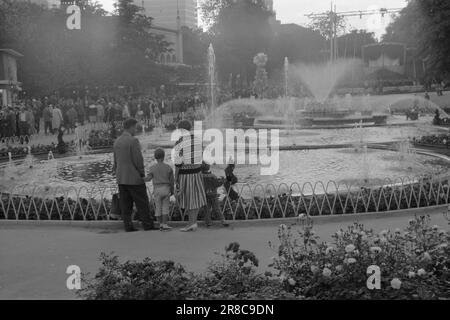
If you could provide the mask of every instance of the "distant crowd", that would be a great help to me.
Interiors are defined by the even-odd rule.
[[[23,99],[11,106],[0,108],[0,137],[24,136],[39,133],[56,134],[63,125],[67,132],[74,131],[76,124],[119,121],[129,118],[144,119],[150,119],[156,122],[161,121],[162,115],[168,113],[180,114],[205,108],[208,102],[208,98],[198,93],[180,94],[162,97],[152,96],[102,96],[95,98],[60,98],[52,96],[48,97]]]

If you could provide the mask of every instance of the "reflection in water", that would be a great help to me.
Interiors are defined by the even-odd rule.
[[[293,183],[302,183],[322,181],[326,183],[330,181],[352,183],[368,179],[365,184],[377,184],[385,178],[389,178],[435,174],[443,171],[447,165],[441,160],[423,155],[416,155],[415,162],[408,162],[407,167],[398,161],[398,153],[392,151],[368,149],[366,153],[356,152],[353,148],[331,149],[301,151],[280,151],[279,172],[273,176],[260,176],[260,165],[237,165],[235,171],[240,183],[247,183],[251,185],[260,184],[272,184],[276,186],[283,184],[289,185]],[[89,161],[80,163],[76,161],[59,165],[54,178],[64,181],[90,183],[115,184],[115,179],[112,173],[112,167],[111,154],[94,157]],[[143,153],[147,171],[153,163],[153,152]],[[211,168],[216,175],[223,176],[225,165],[216,165]],[[370,167],[369,176],[367,177],[366,165]],[[170,150],[166,149],[166,154],[170,154]]]

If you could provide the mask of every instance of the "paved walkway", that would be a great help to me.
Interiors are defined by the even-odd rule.
[[[254,226],[233,227],[229,229],[200,229],[195,233],[182,233],[177,230],[165,233],[159,231],[128,233],[113,229],[97,230],[82,228],[55,227],[9,226],[2,225],[0,220],[0,299],[73,299],[77,297],[65,287],[67,276],[65,272],[68,265],[78,265],[83,272],[95,273],[99,266],[98,258],[101,252],[115,252],[122,260],[133,259],[140,260],[146,257],[150,257],[156,260],[163,259],[170,259],[183,264],[191,271],[200,272],[204,271],[209,261],[215,259],[215,252],[223,252],[223,248],[231,242],[236,241],[244,248],[251,250],[259,257],[262,269],[266,268],[275,254],[268,246],[269,240],[278,245],[277,234],[277,224]],[[375,230],[403,228],[414,213],[397,215],[389,214],[382,218],[364,218],[364,224]],[[315,229],[325,242],[331,240],[330,235],[337,230],[345,227],[358,219],[358,215],[344,222],[328,221],[317,222]],[[442,214],[443,208],[427,210],[432,218],[432,223],[448,229],[448,225]]]

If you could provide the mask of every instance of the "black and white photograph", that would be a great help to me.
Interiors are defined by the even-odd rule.
[[[0,0],[0,300],[71,300],[158,300],[146,306],[170,318],[287,317],[287,303],[296,310],[313,301],[318,312],[337,300],[423,300],[450,301],[450,1],[441,0]]]

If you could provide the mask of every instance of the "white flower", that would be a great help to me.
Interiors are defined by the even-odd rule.
[[[342,237],[343,236],[343,232],[340,230],[336,232],[336,234],[338,237]]]
[[[379,247],[377,246],[373,247],[370,247],[370,251],[373,253],[379,253],[383,250]]]
[[[355,249],[357,250],[354,250],[353,254],[354,252],[354,255],[358,256],[359,254],[359,250]]]
[[[426,251],[423,255],[424,260],[429,261],[431,261],[432,260],[431,255],[427,252]]]
[[[301,213],[303,214],[299,214],[298,218],[302,219],[306,217],[305,214]]]
[[[354,258],[349,258],[348,260],[347,258],[347,263],[350,264],[356,263],[356,259]]]
[[[424,269],[420,269],[417,271],[417,275],[422,276],[426,275],[426,271]]]
[[[333,250],[334,252],[334,247],[330,247],[332,246],[326,248],[325,252],[327,255],[331,253]]]
[[[346,252],[349,253],[353,252],[355,250],[355,246],[352,244],[350,244],[346,246],[345,249]]]
[[[343,270],[343,266],[342,265],[338,265],[335,267],[336,271],[341,272]]]
[[[328,268],[324,268],[322,273],[324,277],[330,277],[332,273],[332,271]]]
[[[287,229],[287,226],[284,224],[282,224],[278,227],[283,231]]]
[[[294,279],[290,278],[289,278],[288,282],[291,286],[295,286],[296,282]]]
[[[416,224],[414,223],[417,222],[413,219],[411,219],[408,221],[410,225]]]
[[[317,273],[319,269],[317,266],[313,265],[312,264],[310,268],[312,273]]]
[[[391,287],[394,289],[398,289],[396,290],[400,289],[402,282],[399,280],[401,279],[395,278],[391,280]]]
[[[439,245],[438,248],[446,248],[447,247],[447,243],[443,243]]]
[[[411,271],[408,272],[408,277],[411,278],[415,277],[415,272]]]

